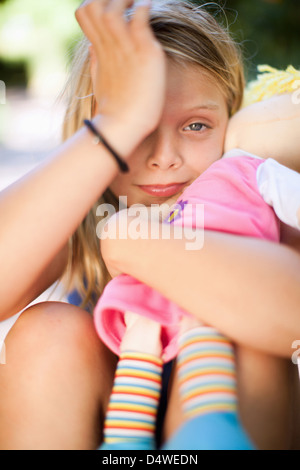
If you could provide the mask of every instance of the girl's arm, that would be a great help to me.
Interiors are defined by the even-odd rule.
[[[39,167],[0,194],[0,217],[1,221],[0,242],[1,277],[0,288],[0,322],[23,308],[58,277],[65,262],[64,248],[67,242],[94,204],[116,176],[119,169],[114,159],[102,145],[94,145],[90,131],[82,129]],[[76,14],[79,23],[93,45],[93,54],[96,58],[97,66],[93,71],[96,85],[95,95],[100,115],[95,117],[94,123],[114,149],[126,160],[138,144],[156,127],[161,115],[165,92],[165,56],[160,45],[156,41],[148,23],[149,7],[145,3],[139,6],[129,25],[123,16],[124,8],[131,5],[131,0],[116,0],[105,7],[102,1],[86,1]]]
[[[225,146],[225,151],[235,148],[240,148],[251,153],[258,155],[264,158],[273,158],[283,164],[295,170],[300,172],[300,148],[299,139],[300,117],[300,94],[298,89],[298,92],[277,96],[270,99],[253,104],[241,110],[232,117],[229,124]]]
[[[236,342],[270,353],[285,356],[290,356],[292,342],[300,337],[299,307],[300,303],[300,254],[286,246],[259,240],[213,232],[205,232],[204,247],[196,251],[187,251],[185,239],[177,239],[173,236],[169,239],[151,240],[149,231],[149,239],[102,240],[102,253],[113,275],[122,272],[129,274],[152,287],[203,321],[213,326]],[[130,217],[127,225],[130,227]]]
[[[61,274],[66,257],[61,253],[69,238],[84,218],[89,209],[106,188],[117,173],[118,169],[113,159],[103,147],[93,145],[91,136],[87,130],[83,129],[62,147],[41,166],[30,174],[0,193],[0,214],[1,222],[0,245],[1,272],[0,295],[0,322],[23,308],[54,281]],[[131,146],[129,129],[124,126],[118,133],[124,132],[122,144]],[[98,117],[95,122],[98,127],[104,127]],[[105,132],[113,131],[113,127],[106,127]]]

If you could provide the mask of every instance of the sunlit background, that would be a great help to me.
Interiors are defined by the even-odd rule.
[[[77,0],[0,0],[0,81],[5,82],[5,104],[0,100],[0,189],[4,187],[36,164],[59,143],[61,123],[63,116],[63,102],[57,101],[66,79],[72,50],[81,34],[73,13],[81,2]],[[224,0],[215,2],[224,7],[226,18],[223,13],[218,15],[221,21],[227,21],[236,38],[243,44],[248,79],[255,77],[257,64],[266,63],[278,67],[286,67],[290,64],[300,67],[300,0]]]
[[[80,0],[0,0],[0,80],[6,84],[5,104],[0,104],[0,189],[20,176],[42,160],[44,156],[60,142],[60,131],[63,114],[63,103],[57,99],[62,89],[66,79],[71,50],[78,39],[80,31],[74,16],[75,9],[80,4]]]

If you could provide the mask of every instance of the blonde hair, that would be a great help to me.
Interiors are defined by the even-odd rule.
[[[225,94],[228,105],[229,116],[240,108],[242,102],[244,86],[244,74],[240,49],[231,37],[227,29],[218,24],[214,17],[204,9],[205,5],[201,6],[193,4],[183,0],[161,0],[153,2],[150,15],[150,23],[156,37],[161,44],[168,57],[181,65],[190,64],[200,67],[214,77]],[[102,258],[96,233],[97,220],[96,215],[96,207],[100,204],[107,203],[112,204],[118,210],[116,197],[108,189],[91,210],[69,242],[69,261],[67,271],[69,286],[74,285],[83,298],[83,307],[92,308],[95,301],[101,294],[110,277]],[[90,69],[89,44],[87,40],[83,39],[76,51],[67,88],[68,94],[67,110],[63,128],[63,138],[67,139],[82,127],[83,119],[88,119],[92,117],[95,104],[93,93]],[[128,11],[128,17],[132,12]]]

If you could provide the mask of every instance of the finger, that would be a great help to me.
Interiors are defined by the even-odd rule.
[[[84,0],[80,5],[78,8],[78,9],[82,8],[91,3],[93,3],[91,2],[95,0]]]
[[[104,7],[108,4],[110,0],[84,0],[77,9],[78,10],[79,10],[83,9],[89,5],[94,4],[99,5]]]
[[[148,40],[150,39],[152,40],[154,39],[154,35],[151,28],[149,23],[151,4],[151,0],[142,0],[137,5],[133,14],[130,23],[131,32],[141,40],[141,36]]]
[[[134,0],[111,0],[107,6],[106,10],[121,15],[123,15],[127,9],[133,6],[134,2]]]
[[[133,27],[137,28],[139,27],[144,28],[145,26],[149,26],[149,19],[150,15],[151,1],[149,0],[141,0],[135,7],[134,11],[132,12],[131,23]]]
[[[86,17],[95,18],[99,18],[99,17],[103,12],[108,4],[109,4],[110,0],[85,0],[75,12],[75,16],[81,27],[81,23],[84,22]]]
[[[128,25],[125,14],[127,9],[131,7],[135,2],[132,0],[111,0],[107,6],[103,15],[104,16],[105,26],[107,30],[114,40],[116,47],[122,46],[123,50],[131,50],[131,41],[129,32]]]
[[[76,18],[81,29],[90,42],[93,43],[94,39],[95,32],[92,24],[90,20],[87,16],[83,15],[79,14],[75,14],[76,16]]]
[[[76,10],[75,15],[78,22],[82,30],[86,36],[98,51],[101,46],[101,39],[103,42],[103,36],[105,35],[104,28],[99,25],[103,25],[103,13],[107,4],[108,4],[110,0],[85,0],[81,6]]]
[[[90,45],[89,47],[89,51],[91,67],[92,76],[93,76],[96,68],[97,62],[97,57],[95,49],[93,45]]]
[[[113,11],[117,13],[123,13],[126,9],[131,7],[134,3],[134,0],[84,0],[80,7],[75,11],[75,15],[77,19],[79,18],[87,12],[94,16],[92,17],[97,17],[106,10],[109,11]]]

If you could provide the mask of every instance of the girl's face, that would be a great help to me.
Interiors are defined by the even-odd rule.
[[[142,204],[148,206],[152,204],[162,204],[170,198],[175,201],[183,191],[189,185],[214,162],[222,157],[225,135],[229,117],[227,105],[224,95],[213,79],[199,68],[190,66],[182,67],[169,62],[168,69],[166,99],[163,114],[158,128],[142,142],[129,159],[130,173],[118,175],[110,187],[116,197],[127,196],[128,207],[134,204]]]

